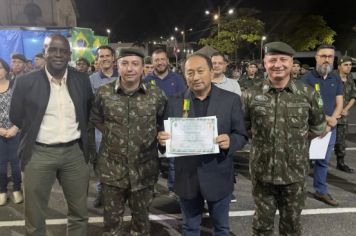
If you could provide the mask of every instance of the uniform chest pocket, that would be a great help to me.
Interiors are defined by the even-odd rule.
[[[295,104],[287,104],[287,110],[288,122],[288,126],[291,128],[300,128],[307,127],[309,114],[309,108],[310,108],[309,104],[305,103],[297,103]]]
[[[268,126],[271,121],[270,122],[270,118],[274,117],[272,115],[273,111],[272,110],[272,106],[271,104],[263,103],[252,103],[251,106],[252,106],[253,118],[255,122],[254,122],[256,126]]]
[[[127,108],[127,104],[120,100],[120,98],[116,96],[110,96],[105,99],[105,103],[103,107],[103,112],[106,120],[110,122],[113,122],[122,123],[122,120],[125,115]]]

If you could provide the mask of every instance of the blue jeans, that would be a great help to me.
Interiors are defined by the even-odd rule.
[[[173,191],[174,189],[175,172],[174,161],[175,158],[169,158],[168,163],[168,172],[167,183],[167,187],[169,191]]]
[[[314,180],[313,185],[316,192],[322,195],[324,195],[328,193],[327,185],[326,183],[328,168],[328,164],[330,159],[332,155],[332,151],[336,141],[336,128],[331,129],[331,135],[325,158],[326,159],[316,160],[314,166]]]
[[[12,177],[13,183],[13,191],[20,191],[21,189],[21,172],[19,164],[19,160],[17,156],[17,150],[19,143],[19,136],[18,134],[14,137],[10,138],[0,137],[0,192],[2,193],[6,193],[7,191],[8,180],[7,176],[8,164],[9,162],[11,166]]]
[[[196,198],[192,199],[186,199],[180,198],[180,204],[183,217],[182,236],[200,236],[200,227],[204,205],[204,197],[200,194]],[[230,204],[231,194],[229,194],[221,199],[217,201],[207,201],[209,212],[210,218],[212,223],[214,227],[214,236],[229,236],[229,208]]]

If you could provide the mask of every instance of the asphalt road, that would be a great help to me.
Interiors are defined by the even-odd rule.
[[[335,156],[330,162],[328,178],[329,191],[332,196],[339,201],[339,207],[332,207],[316,200],[310,195],[308,195],[305,209],[302,214],[303,231],[303,235],[321,236],[343,236],[356,235],[356,173],[348,174],[337,170]],[[234,192],[237,197],[237,203],[231,203],[230,215],[231,235],[251,235],[251,224],[254,206],[251,194],[251,183],[248,171],[248,155],[245,153],[240,153],[236,158],[236,170],[238,173],[237,181]],[[170,198],[166,195],[167,191],[165,178],[161,177],[156,185],[159,192],[158,196],[154,200],[151,209],[151,219],[152,231],[151,235],[155,236],[176,235],[181,235],[181,217],[178,202],[174,199]],[[61,236],[65,235],[66,206],[61,189],[57,182],[52,190],[48,214],[48,236]],[[7,205],[0,208],[0,236],[17,236],[24,235],[23,204],[16,205],[10,201]],[[89,235],[94,236],[101,235],[103,226],[102,221],[102,209],[94,208],[92,205],[95,198],[95,179],[93,176],[90,181],[88,204],[90,215]],[[347,164],[356,169],[356,109],[353,107],[350,117],[350,122],[349,131],[347,141],[348,147],[346,161]],[[202,225],[202,235],[212,235],[211,226],[208,215],[205,215]],[[312,174],[307,177],[308,191],[313,192],[312,185]],[[125,220],[128,227],[130,217],[130,213],[127,208]],[[276,216],[276,221],[275,233],[278,234],[278,216]]]

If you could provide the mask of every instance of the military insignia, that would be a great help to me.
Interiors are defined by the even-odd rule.
[[[258,95],[256,96],[255,96],[254,100],[255,98],[255,100],[260,102],[264,102],[268,101],[268,97],[267,97],[263,95]]]
[[[268,50],[268,49],[265,45],[264,49],[264,53],[267,54]]]

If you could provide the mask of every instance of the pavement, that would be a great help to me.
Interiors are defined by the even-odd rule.
[[[342,172],[336,169],[336,159],[333,155],[329,166],[328,179],[329,192],[339,203],[339,207],[333,207],[316,200],[308,193],[305,208],[302,213],[303,235],[318,236],[343,236],[356,235],[356,173],[350,174]],[[234,193],[237,198],[237,203],[231,203],[230,212],[230,217],[231,235],[252,235],[251,225],[254,207],[251,191],[251,183],[248,168],[248,152],[239,152],[235,161],[235,168],[238,175]],[[151,235],[156,236],[181,235],[181,217],[179,205],[177,199],[168,197],[167,193],[165,176],[161,176],[156,187],[159,193],[155,198],[151,207]],[[49,204],[47,226],[48,232],[48,236],[61,236],[65,235],[66,229],[66,214],[67,208],[62,191],[57,181],[52,190]],[[23,204],[13,204],[10,199],[7,205],[0,207],[0,236],[20,236],[24,235],[24,225]],[[89,223],[89,236],[98,236],[102,234],[103,230],[102,208],[93,208],[93,202],[96,196],[95,189],[96,180],[92,172],[90,183],[88,202],[88,207],[90,216]],[[347,139],[347,155],[344,161],[356,170],[356,107],[351,110],[350,118],[349,133]],[[212,235],[212,226],[209,220],[208,214],[205,214],[203,219],[201,236]],[[307,187],[309,192],[313,192],[312,183],[312,169],[307,179]],[[126,226],[129,227],[130,213],[127,208],[124,219]],[[278,234],[278,214],[275,218],[275,234]]]

